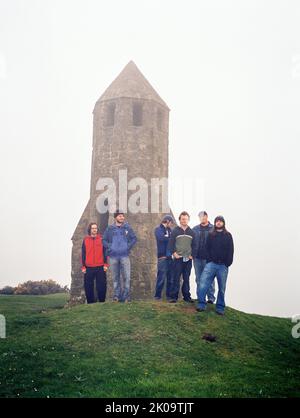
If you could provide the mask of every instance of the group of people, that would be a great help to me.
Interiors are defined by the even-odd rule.
[[[174,221],[172,216],[166,215],[159,226],[155,230],[158,253],[158,267],[156,285],[155,299],[161,300],[164,283],[166,283],[166,298],[171,303],[177,303],[180,287],[180,280],[182,276],[182,285],[181,290],[184,301],[193,303],[190,292],[190,275],[193,262],[196,276],[197,294],[198,303],[196,308],[200,313],[206,309],[206,303],[215,303],[215,277],[218,284],[218,292],[216,304],[216,312],[223,316],[225,309],[225,294],[228,269],[233,260],[234,247],[232,236],[225,226],[225,219],[221,216],[216,217],[213,225],[209,222],[207,212],[201,211],[199,215],[200,223],[191,229],[188,225],[191,216],[186,212],[182,212],[179,217],[179,225],[171,229]]]
[[[179,217],[179,225],[175,226],[174,218],[170,215],[164,216],[160,225],[154,230],[157,244],[157,275],[154,299],[161,302],[164,286],[167,302],[176,303],[179,297],[181,277],[182,281],[181,291],[184,302],[194,303],[190,291],[190,276],[193,262],[196,276],[197,294],[197,312],[205,311],[207,303],[214,304],[216,300],[216,313],[224,316],[225,308],[225,293],[228,270],[233,261],[234,246],[232,236],[225,226],[225,219],[221,216],[216,217],[213,225],[209,222],[207,212],[201,211],[199,215],[199,224],[192,229],[188,225],[191,216],[186,212],[182,212]],[[113,283],[113,302],[130,302],[130,251],[137,242],[137,238],[132,228],[125,220],[125,214],[118,209],[114,214],[114,223],[107,227],[102,237],[98,232],[98,225],[92,222],[88,228],[88,235],[84,238],[82,246],[82,270],[84,274],[84,285],[87,303],[94,303],[94,283],[96,280],[96,288],[99,303],[105,301],[107,284],[106,271],[110,266]],[[217,301],[215,297],[215,279],[217,280],[218,288]]]

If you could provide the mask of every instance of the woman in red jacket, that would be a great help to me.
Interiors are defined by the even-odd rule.
[[[87,302],[89,304],[95,302],[94,291],[94,282],[96,279],[96,286],[98,301],[105,302],[107,285],[106,273],[108,266],[105,251],[102,244],[102,238],[98,231],[98,227],[96,223],[91,223],[88,228],[88,235],[84,238],[82,246],[82,271],[84,274],[84,285]]]

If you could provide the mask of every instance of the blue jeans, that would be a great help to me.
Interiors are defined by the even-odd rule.
[[[191,300],[190,288],[190,284],[189,282],[192,265],[192,260],[186,261],[188,262],[183,262],[183,257],[173,260],[172,265],[173,275],[172,277],[173,281],[171,294],[171,298],[176,301],[177,301],[179,293],[180,287],[180,279],[182,275],[183,281],[181,290],[183,298],[185,301]]]
[[[112,274],[114,294],[114,299],[121,301],[129,300],[130,294],[130,261],[129,257],[110,257],[110,266]],[[123,279],[123,287],[121,284],[121,275]]]
[[[172,259],[170,258],[160,258],[162,259],[158,259],[157,268],[157,276],[156,283],[155,298],[159,298],[160,299],[162,295],[162,291],[165,283],[166,281],[166,298],[169,299],[171,298],[172,275]]]
[[[225,308],[225,295],[226,285],[228,273],[228,268],[223,264],[217,264],[213,262],[206,263],[206,265],[200,278],[199,301],[198,306],[201,310],[206,308],[206,295],[213,281],[215,276],[217,277],[218,287],[218,292],[216,306],[216,311],[224,314]]]
[[[200,278],[206,264],[206,260],[198,258],[194,258],[194,266],[196,278],[197,292],[197,299],[199,300],[200,280]],[[215,302],[215,280],[213,280],[212,284],[208,290],[207,295],[207,299],[210,301]]]

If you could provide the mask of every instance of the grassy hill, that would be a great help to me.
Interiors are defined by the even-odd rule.
[[[300,339],[293,339],[291,335],[291,320],[247,314],[228,308],[225,317],[216,316],[211,306],[207,313],[196,313],[193,307],[183,303],[173,304],[153,302],[134,302],[130,304],[116,304],[110,303],[78,306],[71,309],[63,309],[66,299],[65,293],[51,296],[0,296],[0,313],[7,317],[7,339],[0,339],[0,397],[205,397],[249,397],[300,396]],[[202,339],[203,333],[211,333],[217,336],[217,342],[208,342]]]

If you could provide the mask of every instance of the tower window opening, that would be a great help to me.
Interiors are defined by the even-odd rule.
[[[115,110],[116,106],[115,103],[111,103],[107,105],[106,109],[105,122],[105,126],[114,126],[115,120]]]
[[[136,126],[142,126],[143,118],[143,111],[142,104],[140,103],[133,103],[133,114],[132,112],[133,120],[133,125]]]
[[[164,130],[163,129],[163,123],[164,115],[162,110],[158,109],[157,112],[157,129],[160,131]]]

